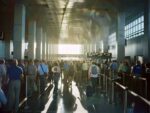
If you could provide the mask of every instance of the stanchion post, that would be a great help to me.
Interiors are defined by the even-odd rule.
[[[112,91],[111,100],[113,104],[114,102],[114,81],[112,79]]]
[[[103,75],[103,90],[105,90],[106,79],[105,78],[106,75]]]
[[[29,108],[28,104],[27,100],[28,102],[28,76],[26,74],[26,89],[25,93],[26,91],[25,97],[26,95],[25,99],[26,97],[25,109],[28,109]]]
[[[127,113],[127,104],[128,92],[127,87],[124,92],[124,113]]]
[[[39,87],[39,96],[40,94],[40,77],[38,81]]]
[[[147,86],[147,78],[145,81],[145,98],[147,98],[147,89],[148,91]],[[149,113],[150,113],[150,112],[149,111]]]
[[[107,95],[108,91],[107,93],[108,87],[107,81],[108,83],[107,79],[107,75],[105,76],[106,78],[106,97]]]

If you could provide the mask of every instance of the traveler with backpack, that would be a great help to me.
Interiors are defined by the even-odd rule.
[[[61,74],[61,69],[58,63],[56,62],[55,61],[53,68],[52,66],[52,70],[51,70],[53,73],[53,77],[55,88],[54,87],[54,92],[56,92],[57,94],[58,88],[58,84]]]
[[[90,66],[88,74],[90,76],[88,76],[91,81],[93,90],[93,94],[94,93],[96,92],[96,88],[98,84],[98,77],[100,73],[100,69],[96,64],[95,62],[92,62],[91,66]]]

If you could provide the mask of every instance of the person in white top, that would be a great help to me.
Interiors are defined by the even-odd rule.
[[[92,62],[91,66],[89,68],[88,74],[88,78],[91,80],[92,84],[93,92],[95,93],[96,92],[96,88],[98,84],[98,78],[100,73],[100,69],[96,64],[95,62]]]
[[[54,83],[55,85],[54,92],[57,92],[58,88],[58,84],[60,77],[61,73],[61,69],[59,65],[57,64],[59,63],[54,63],[54,66],[52,67],[53,77]]]
[[[87,82],[88,78],[88,67],[89,69],[88,64],[85,60],[82,65],[82,80],[85,84]]]

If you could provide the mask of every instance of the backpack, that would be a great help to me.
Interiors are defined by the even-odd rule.
[[[95,75],[96,73],[97,75],[97,67],[96,66],[92,66],[91,71],[91,73]]]
[[[55,66],[54,71],[57,72],[57,67],[56,68]]]

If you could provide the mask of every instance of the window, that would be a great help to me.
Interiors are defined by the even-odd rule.
[[[129,22],[129,23],[125,25],[125,39],[128,39],[126,40],[130,39],[144,35],[144,15],[139,15],[141,16],[138,16],[133,20]]]
[[[115,49],[116,47],[116,32],[115,32],[111,34],[110,34],[108,38],[109,49]]]

